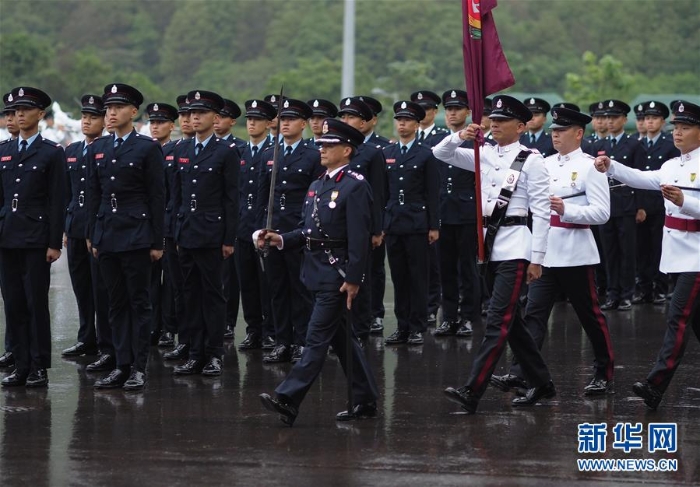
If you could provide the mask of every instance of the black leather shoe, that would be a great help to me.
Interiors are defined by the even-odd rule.
[[[654,294],[653,301],[652,299],[653,304],[663,304],[666,302],[666,298],[664,294],[656,294],[655,296]]]
[[[444,393],[449,400],[459,405],[469,414],[475,414],[476,410],[478,406],[479,398],[469,387],[465,386],[457,389],[449,387],[444,390]]]
[[[0,356],[0,368],[6,368],[11,367],[15,365],[15,360],[14,356],[12,352],[6,352]]]
[[[548,383],[542,386],[528,389],[524,397],[518,397],[512,400],[513,406],[528,406],[536,404],[541,399],[551,398],[556,395],[556,391],[553,382],[549,381]]]
[[[189,355],[189,345],[185,344],[178,344],[174,349],[170,351],[163,354],[163,360],[182,360],[186,359]]]
[[[609,392],[612,392],[613,381],[607,381],[604,379],[593,377],[588,385],[584,389],[584,395],[590,396],[599,395],[603,395]]]
[[[470,337],[473,335],[472,322],[470,321],[465,321],[461,325],[456,332],[456,336],[461,337]]]
[[[366,403],[364,404],[358,404],[352,407],[352,412],[348,412],[347,410],[340,412],[336,415],[336,421],[349,421],[356,420],[373,418],[377,416],[377,408],[376,403]]]
[[[604,311],[617,309],[620,305],[620,301],[618,300],[609,300],[604,303],[604,304],[600,306],[600,309]]]
[[[443,321],[440,326],[437,327],[433,334],[435,336],[450,336],[455,335],[459,325],[458,321]]]
[[[0,384],[4,387],[9,387],[24,386],[26,383],[28,375],[28,371],[19,371],[15,369],[12,373],[3,379]]]
[[[292,426],[298,414],[298,408],[289,402],[276,398],[271,397],[269,394],[264,393],[259,396],[264,407],[273,412],[278,413],[281,421],[290,426]]]
[[[48,380],[47,369],[41,368],[31,371],[27,377],[26,382],[26,387],[33,388],[48,387]]]
[[[259,335],[255,333],[248,333],[243,341],[239,344],[238,349],[241,350],[245,350],[260,349],[262,346],[262,341]]]
[[[630,302],[635,305],[639,304],[650,303],[653,301],[653,297],[651,295],[645,294],[635,294]]]
[[[385,344],[390,345],[400,344],[404,344],[408,342],[409,335],[410,335],[409,331],[402,331],[397,329],[396,331],[384,340]]]
[[[270,354],[263,357],[263,363],[278,363],[289,362],[292,357],[291,348],[285,345],[277,345]]]
[[[630,300],[628,299],[625,299],[621,300],[619,305],[618,310],[624,310],[624,311],[633,309],[632,308],[632,304]]]
[[[295,363],[301,360],[304,348],[303,346],[297,345],[292,345],[291,348],[292,348],[291,363]]]
[[[204,376],[220,376],[222,372],[222,360],[217,357],[212,357],[206,365],[202,369],[201,374]]]
[[[274,338],[268,336],[264,338],[263,337],[261,349],[265,350],[272,350],[275,348],[276,344]]]
[[[427,318],[427,325],[430,326],[436,326],[437,322],[437,318],[436,313],[429,313],[428,317]]]
[[[411,332],[408,337],[406,342],[410,345],[422,345],[424,342],[423,333],[421,332]]]
[[[525,380],[517,376],[510,374],[506,374],[502,376],[492,375],[489,381],[490,385],[504,392],[508,392],[514,389],[528,389],[528,386]]]
[[[97,361],[91,363],[86,366],[86,371],[92,372],[101,371],[109,371],[113,370],[116,364],[115,358],[109,354],[104,354],[99,357]]]
[[[127,380],[129,376],[129,373],[121,369],[118,368],[111,371],[109,375],[101,379],[98,379],[94,384],[94,389],[104,389],[121,388]]]
[[[146,380],[146,376],[145,372],[139,371],[135,369],[132,369],[131,373],[126,381],[123,385],[123,389],[127,391],[138,391],[143,390]]]
[[[224,339],[233,339],[234,337],[234,331],[233,327],[229,326],[228,325],[225,329],[223,336]]]
[[[167,332],[163,332],[160,337],[158,341],[158,347],[170,347],[174,346],[175,342],[174,336],[173,333]]]
[[[650,409],[655,410],[657,409],[662,399],[662,393],[646,382],[637,382],[633,384],[632,389],[635,395],[636,395],[644,400],[644,402]]]
[[[370,326],[370,334],[380,335],[383,334],[384,327],[383,324],[383,318],[377,317],[375,317],[372,322]]]
[[[65,357],[75,357],[85,355],[95,355],[97,352],[97,348],[93,346],[89,346],[82,342],[78,342],[70,347],[62,351],[61,355]]]
[[[199,374],[202,372],[204,365],[204,360],[190,359],[185,364],[174,367],[173,372],[174,375],[190,375]]]

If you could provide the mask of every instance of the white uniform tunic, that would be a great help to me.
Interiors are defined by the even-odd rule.
[[[545,165],[550,177],[550,193],[560,197],[585,192],[585,194],[564,200],[564,213],[559,219],[564,223],[586,225],[601,225],[610,218],[610,195],[607,177],[596,170],[593,164],[595,158],[578,149],[564,156],[557,154],[545,158]],[[552,226],[549,232],[544,267],[569,267],[599,264],[600,259],[592,232],[589,228],[565,228]],[[551,215],[557,215],[553,210]]]
[[[517,225],[499,228],[493,247],[490,260],[494,262],[521,259],[527,260],[535,264],[543,264],[545,257],[550,214],[548,197],[549,191],[549,178],[542,156],[535,151],[527,158],[519,177],[518,182],[507,209],[506,216],[513,217],[527,217],[529,208],[533,216],[533,229],[532,234],[526,225]],[[484,145],[481,149],[481,186],[483,214],[487,217],[491,215],[510,167],[520,152],[529,149],[518,142],[505,146]],[[457,132],[444,139],[432,149],[437,160],[474,172],[474,150],[459,147],[463,142]]]
[[[640,171],[612,161],[608,173],[616,179],[628,185],[639,189],[660,190],[660,185],[673,185],[698,188],[699,191],[684,190],[684,203],[680,208],[668,200],[664,201],[667,216],[681,219],[700,220],[700,148],[667,161],[657,171]],[[664,226],[660,270],[665,273],[700,272],[700,232],[695,231],[691,232],[673,229]]]

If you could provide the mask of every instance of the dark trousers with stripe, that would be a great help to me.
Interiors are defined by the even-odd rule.
[[[460,319],[464,321],[475,321],[480,312],[481,294],[481,283],[476,264],[477,258],[477,241],[475,224],[451,225],[443,224],[440,230],[440,239],[438,240],[441,268],[440,272],[442,285],[442,309],[443,319],[447,321],[456,321]]]
[[[541,387],[551,380],[549,371],[532,336],[525,325],[520,313],[519,297],[526,280],[527,260],[514,260],[512,261],[489,262],[487,272],[487,285],[491,291],[491,295],[486,322],[484,337],[475,356],[469,378],[466,384],[477,396],[481,396],[489,384],[489,380],[505,348],[507,341],[514,353],[519,357],[525,377],[531,387]]]
[[[606,258],[607,272],[607,299],[612,300],[631,299],[634,293],[636,256],[636,230],[635,215],[627,216],[611,217],[608,222],[601,226],[601,235]]]
[[[371,306],[372,302],[372,260],[370,257],[367,261],[364,283],[360,286],[358,294],[354,300],[351,312],[353,328],[357,337],[364,340],[369,337],[370,331],[370,326],[373,318]],[[369,252],[372,253],[371,244],[368,242]]]
[[[383,244],[373,249],[370,256],[371,264],[371,313],[373,318],[384,318],[385,314],[384,300],[386,281],[386,271],[385,267],[386,249],[386,243],[381,243]]]
[[[11,335],[10,352],[14,353],[17,371],[27,372],[32,369],[47,368],[51,367],[51,338],[48,296],[50,284],[50,265],[46,260],[46,248],[38,249],[12,249],[2,248],[0,252],[0,282],[2,286],[7,332]]]
[[[145,372],[147,364],[152,316],[152,308],[150,296],[152,263],[150,257],[150,248],[119,252],[100,252],[98,256],[100,268],[109,296],[109,319],[112,329],[112,336],[116,354],[116,361],[119,368],[126,369],[132,366],[137,370]]]
[[[582,326],[592,345],[594,356],[595,377],[610,381],[613,377],[614,357],[612,344],[606,318],[600,309],[595,283],[595,273],[594,266],[578,266],[574,267],[544,267],[541,278],[530,283],[525,318],[526,327],[541,350],[547,331],[547,325],[553,306],[559,295],[563,292],[569,300]],[[516,355],[510,373],[519,377],[524,377]]]
[[[647,214],[645,221],[637,225],[637,261],[638,291],[641,295],[650,296],[654,293],[665,295],[668,291],[668,285],[666,277],[659,269],[662,248],[663,230],[665,214],[660,213],[658,214]]]
[[[398,329],[402,331],[423,332],[427,329],[428,301],[428,247],[428,237],[426,232],[421,234],[399,235],[386,235],[386,241],[388,258],[394,290],[395,306],[394,310],[398,323]]]
[[[240,290],[241,303],[246,324],[246,334],[253,333],[261,337],[274,336],[274,331],[267,289],[267,284],[259,262],[259,256],[252,241],[244,241],[239,238],[236,243],[234,257],[236,258]]]
[[[166,238],[166,250],[169,254],[166,260],[169,271],[168,276],[171,282],[175,309],[173,310],[177,320],[177,325],[178,343],[189,345],[189,330],[185,318],[185,298],[183,293],[184,283],[184,278],[180,264],[179,253],[175,240],[171,238]]]
[[[690,334],[691,329],[700,341],[700,272],[678,273],[674,293],[667,312],[667,327],[663,343],[655,365],[647,378],[648,382],[661,392],[665,391],[669,385],[682,359]]]
[[[66,248],[69,274],[78,309],[79,326],[77,340],[85,344],[89,347],[96,347],[97,337],[95,323],[95,300],[93,296],[93,290],[91,266],[92,255],[87,247],[86,238],[68,238]]]
[[[313,383],[320,373],[326,358],[329,345],[332,345],[338,356],[339,361],[346,375],[346,355],[348,335],[345,306],[347,295],[336,291],[321,291],[315,293],[313,310],[309,323],[305,347],[300,361],[296,363],[286,378],[275,390],[276,394],[299,406]],[[376,402],[378,392],[375,380],[364,353],[356,337],[352,333],[352,362],[353,404]]]

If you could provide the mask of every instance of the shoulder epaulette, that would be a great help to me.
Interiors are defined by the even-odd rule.
[[[361,181],[365,179],[363,175],[356,172],[352,170],[346,170],[347,174],[355,179],[359,180]]]

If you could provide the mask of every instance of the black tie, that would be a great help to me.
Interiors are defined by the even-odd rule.
[[[328,181],[330,179],[330,175],[327,173],[324,178],[324,181]]]
[[[402,156],[406,156],[405,155],[407,151],[407,145],[406,147],[405,145],[401,147],[401,152]]]
[[[611,138],[611,148],[614,150],[616,146],[617,142],[617,139],[615,138]]]
[[[251,147],[253,158],[256,157],[256,156],[258,152],[258,147],[259,146],[255,145]]]
[[[533,143],[533,146],[536,142],[536,138],[534,134],[531,134],[530,137],[530,141],[532,145]]]
[[[82,154],[84,158],[87,153],[87,144],[85,144],[83,148]]]
[[[28,144],[26,140],[22,140],[21,139],[20,144],[19,154],[23,154],[26,151],[27,147]]]
[[[195,155],[198,156],[200,154],[204,147],[202,143],[197,143],[196,146],[195,151]]]
[[[293,150],[292,146],[287,146],[285,150],[285,157],[287,157],[291,155]]]
[[[425,137],[425,133],[422,129],[420,132],[419,138],[419,142],[420,142],[424,141]]]
[[[124,141],[122,138],[117,138],[115,142],[115,148],[118,149],[121,147]]]
[[[653,141],[651,139],[647,139],[647,145],[648,149],[651,149],[653,145]]]

